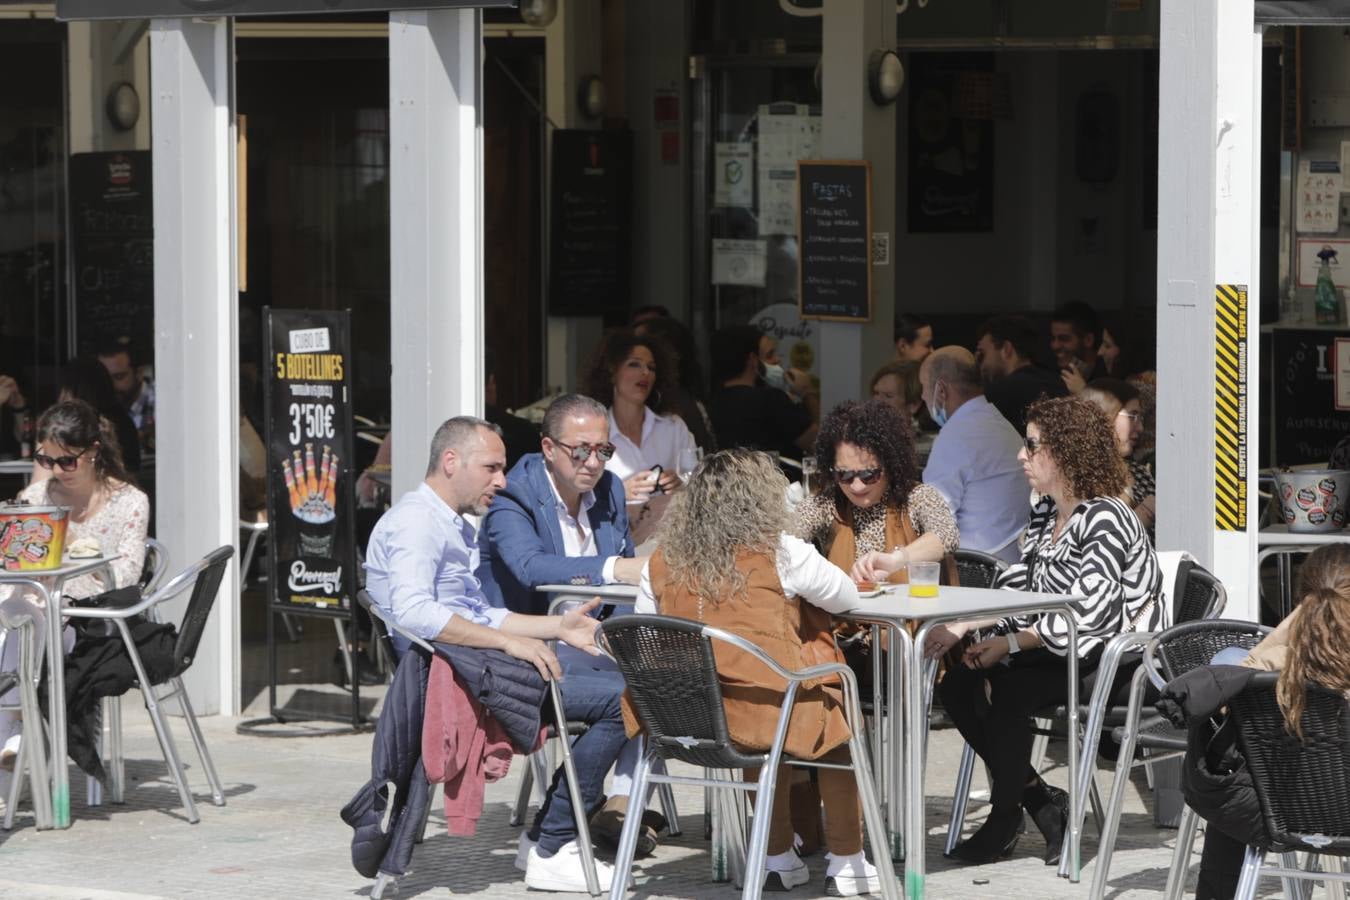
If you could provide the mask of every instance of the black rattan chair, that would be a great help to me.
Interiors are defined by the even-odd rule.
[[[628,695],[646,731],[646,752],[634,779],[629,808],[637,808],[650,783],[677,784],[756,792],[752,835],[748,847],[742,898],[758,898],[761,893],[774,789],[779,763],[811,766],[817,763],[784,757],[783,746],[797,688],[802,682],[837,675],[843,688],[846,712],[852,731],[849,744],[865,819],[883,891],[888,900],[899,896],[888,850],[888,840],[868,761],[855,677],[845,664],[831,663],[792,672],[782,668],[754,644],[738,636],[698,622],[665,616],[631,615],[607,620],[601,625],[604,647],[616,660],[627,682]],[[712,641],[723,642],[753,656],[785,682],[785,696],[773,747],[767,752],[747,752],[737,747],[729,736]],[[657,759],[674,760],[711,769],[760,768],[760,778],[754,783],[662,774],[651,771]],[[622,900],[627,887],[637,840],[638,816],[628,816],[616,858],[610,900]]]
[[[1103,821],[1091,896],[1104,897],[1127,784],[1137,748],[1149,750],[1153,762],[1186,752],[1186,736],[1159,716],[1141,720],[1148,685],[1159,691],[1168,682],[1198,667],[1209,665],[1217,653],[1232,646],[1250,650],[1271,630],[1247,621],[1209,620],[1179,624],[1152,637],[1145,647],[1143,661],[1132,676],[1130,694],[1123,725],[1112,732],[1120,746],[1111,793]],[[1195,814],[1187,808],[1180,823],[1174,867],[1180,865],[1180,877],[1174,872],[1169,878],[1183,879],[1196,822]]]
[[[131,661],[169,771],[182,800],[189,822],[196,823],[199,818],[179,755],[160,704],[176,698],[210,784],[213,804],[224,807],[226,800],[217,774],[181,678],[193,662],[206,624],[234,549],[233,545],[225,545],[213,551],[169,580],[163,587],[136,603],[122,608],[104,606],[66,608],[65,615],[74,618],[111,620],[118,630]],[[172,668],[164,678],[151,679],[133,641],[127,622],[133,616],[144,614],[151,615],[158,605],[190,589],[191,593],[183,617],[177,628]],[[122,800],[122,769],[120,724],[111,722],[110,776],[114,803]],[[168,685],[168,692],[160,693],[156,688]]]
[[[959,575],[960,585],[964,587],[992,588],[998,575],[1007,568],[1007,563],[991,554],[978,550],[959,548],[953,554]]]
[[[1239,746],[1246,761],[1259,802],[1267,839],[1263,846],[1247,846],[1242,875],[1235,896],[1238,900],[1252,900],[1261,876],[1284,878],[1287,890],[1293,881],[1350,882],[1350,874],[1317,871],[1290,866],[1295,851],[1305,851],[1314,856],[1350,857],[1350,703],[1343,694],[1308,683],[1305,706],[1301,716],[1302,740],[1288,732],[1275,695],[1279,672],[1258,674],[1243,693],[1231,700],[1229,708],[1237,727]],[[1283,853],[1286,866],[1266,869],[1263,858],[1270,851]]]

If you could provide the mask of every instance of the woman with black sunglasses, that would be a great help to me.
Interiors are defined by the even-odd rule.
[[[1156,555],[1135,513],[1120,499],[1128,477],[1109,421],[1096,405],[1074,397],[1038,400],[1027,409],[1025,446],[1018,454],[1033,489],[1040,495],[1022,545],[1024,558],[1001,574],[995,587],[1084,597],[1076,606],[1078,673],[1083,678],[1095,669],[1107,639],[1129,630],[1156,631],[1167,624],[1159,593],[1162,581]],[[964,651],[962,664],[950,667],[938,687],[943,706],[965,739],[990,768],[992,812],[976,833],[953,849],[948,857],[977,865],[1008,856],[1015,847],[1024,810],[1031,815],[1046,840],[1045,863],[1058,863],[1067,817],[1067,794],[1046,784],[1030,765],[1032,742],[1031,718],[1041,709],[1067,700],[1068,623],[1062,614],[1007,618],[1001,622],[967,623],[934,630],[924,651],[930,658],[944,653],[967,629],[995,626]]]
[[[65,541],[67,551],[78,542],[91,543],[102,556],[117,557],[109,564],[115,584],[106,583],[101,572],[78,577],[63,583],[63,596],[80,599],[136,583],[143,568],[149,515],[149,500],[125,471],[114,427],[85,401],[71,400],[54,404],[37,420],[34,481],[18,495],[18,501],[38,505],[56,505],[70,508]],[[20,737],[18,717],[12,715],[0,717],[0,783],[5,782],[13,765]],[[4,640],[2,669],[12,671],[17,643]],[[70,651],[75,637],[73,629],[66,628],[66,651]],[[83,766],[86,757],[77,757]]]
[[[959,545],[959,532],[953,514],[938,490],[920,482],[911,423],[886,401],[874,400],[865,403],[847,402],[836,407],[822,421],[814,452],[822,476],[820,489],[795,507],[795,535],[815,542],[831,561],[859,581],[885,580],[903,583],[908,562],[944,561],[948,576],[956,576],[951,554]]]

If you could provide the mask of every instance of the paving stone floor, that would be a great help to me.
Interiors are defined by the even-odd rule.
[[[199,825],[187,825],[143,710],[133,695],[124,702],[128,781],[127,805],[90,808],[84,804],[84,776],[72,775],[73,825],[68,831],[36,832],[27,806],[21,806],[13,833],[0,832],[0,897],[117,900],[153,898],[333,898],[368,896],[371,883],[354,872],[348,858],[350,834],[337,812],[368,775],[370,734],[283,738],[237,735],[235,719],[208,717],[201,721],[227,792],[227,807],[213,807],[181,721],[173,720],[202,816]],[[1040,862],[1042,842],[1033,829],[1008,861],[981,868],[955,868],[941,858],[941,841],[961,742],[953,730],[942,730],[932,734],[927,792],[928,896],[938,898],[1087,897],[1096,838],[1088,818],[1083,884],[1069,884]],[[429,836],[414,856],[415,871],[400,883],[398,897],[523,897],[527,892],[512,865],[518,833],[506,821],[523,766],[516,765],[507,779],[490,786],[477,837],[453,839],[437,828],[442,814],[434,811]],[[677,798],[685,835],[665,842],[651,858],[640,862],[635,897],[736,897],[732,886],[710,883],[708,847],[702,839],[702,795],[698,789],[680,789]],[[1153,828],[1142,776],[1131,785],[1108,896],[1117,898],[1156,897],[1164,885],[1175,832]],[[819,877],[791,894],[803,898],[823,895],[823,858],[807,860]],[[1066,783],[1062,764],[1047,775],[1051,783]],[[974,803],[972,822],[984,817],[982,804]],[[1276,897],[1280,884],[1272,882],[1265,893]]]

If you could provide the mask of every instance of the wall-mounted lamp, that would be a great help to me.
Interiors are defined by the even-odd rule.
[[[107,116],[115,128],[121,131],[127,131],[133,128],[139,119],[140,111],[140,100],[134,86],[127,82],[120,82],[111,88],[106,98],[105,107]]]
[[[595,75],[587,75],[582,78],[578,89],[577,100],[578,106],[583,115],[592,119],[599,118],[605,111],[606,92],[604,84],[600,77]]]
[[[879,49],[872,52],[868,62],[868,87],[873,102],[883,106],[894,102],[900,94],[904,80],[904,71],[900,60],[894,51],[887,49]]]
[[[557,13],[557,0],[521,0],[519,7],[521,18],[526,24],[537,27],[546,27],[552,23]]]

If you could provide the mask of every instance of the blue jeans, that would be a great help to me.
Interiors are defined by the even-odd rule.
[[[572,754],[582,795],[584,809],[590,810],[602,800],[605,777],[627,740],[620,710],[623,681],[608,673],[584,673],[573,670],[568,673],[559,684],[567,720],[584,722],[589,725],[588,731],[576,739],[572,746]],[[540,856],[550,857],[577,835],[569,786],[560,765],[528,836],[536,841]]]

